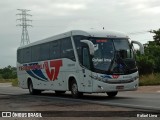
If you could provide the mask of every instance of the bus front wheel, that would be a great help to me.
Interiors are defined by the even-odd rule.
[[[78,86],[76,82],[74,80],[71,85],[71,91],[73,98],[77,98],[82,96],[84,94],[78,91]]]
[[[107,92],[108,97],[110,97],[111,98],[116,96],[118,92],[118,91],[114,92]]]
[[[28,82],[28,86],[29,92],[31,95],[36,95],[41,93],[41,90],[37,90],[33,88],[33,84],[31,80]]]

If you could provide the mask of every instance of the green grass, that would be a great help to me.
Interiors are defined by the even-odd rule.
[[[140,81],[139,85],[142,86],[156,85],[160,85],[160,73],[156,73],[154,74],[144,75],[140,76]]]

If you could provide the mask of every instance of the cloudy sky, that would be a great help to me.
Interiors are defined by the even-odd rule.
[[[21,23],[15,20],[19,18],[16,14],[20,12],[16,9],[28,9],[32,11],[28,12],[33,15],[30,19],[34,20],[31,24],[34,26],[28,29],[31,43],[32,42],[60,33],[70,30],[75,29],[91,29],[100,30],[104,27],[107,30],[114,30],[123,32],[128,34],[131,39],[141,41],[139,42],[145,43],[150,40],[152,40],[152,34],[146,31],[153,29],[158,30],[160,27],[160,0],[0,0],[0,21],[1,19],[0,25],[1,29],[0,30],[0,68],[4,67],[9,65],[16,66],[16,50],[20,44],[21,36],[21,27],[16,27],[16,23],[17,24]]]

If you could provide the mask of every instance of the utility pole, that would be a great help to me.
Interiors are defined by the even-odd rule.
[[[29,21],[33,21],[29,19],[26,18],[29,16],[33,16],[27,13],[28,12],[31,10],[23,9],[16,9],[22,13],[15,14],[20,16],[19,20],[18,18],[17,21],[18,19],[21,23],[22,24],[17,24],[17,26],[21,26],[22,27],[22,31],[21,40],[20,46],[26,45],[30,43],[29,36],[28,32],[27,27],[32,27],[32,25],[28,24]]]

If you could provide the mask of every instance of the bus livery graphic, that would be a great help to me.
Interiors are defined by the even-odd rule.
[[[60,68],[62,65],[62,60],[54,60],[50,61],[46,61],[44,62],[45,66],[45,68],[48,78],[52,81],[56,80],[58,76]]]
[[[23,71],[25,70],[28,74],[34,78],[38,79],[43,81],[48,80],[47,78],[48,76],[49,80],[52,81],[53,81],[57,79],[60,69],[60,68],[62,65],[62,60],[52,60],[50,61],[44,61],[44,64],[32,63],[27,65],[27,64],[22,65],[24,66],[19,67],[19,70]],[[47,77],[46,77],[45,76],[41,70],[44,69],[45,69],[47,75]]]

